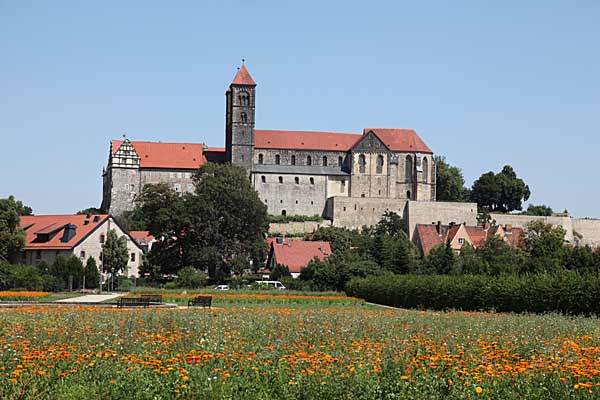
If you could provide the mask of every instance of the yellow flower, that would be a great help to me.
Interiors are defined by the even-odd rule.
[[[483,389],[479,386],[478,385],[475,389],[475,392],[478,394],[482,393]]]
[[[401,380],[408,380],[409,379],[408,376],[404,375],[402,375],[401,378]]]
[[[189,376],[183,376],[182,379],[184,381],[188,381],[189,380]]]

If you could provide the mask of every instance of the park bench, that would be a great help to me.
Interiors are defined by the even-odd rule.
[[[124,307],[147,307],[151,304],[148,298],[136,297],[122,297],[117,300],[117,307],[121,308]]]
[[[163,303],[163,299],[162,295],[158,294],[142,294],[141,293],[140,298],[145,299],[151,304],[161,304]]]
[[[188,307],[197,306],[199,306],[211,308],[212,296],[196,296],[188,301]]]

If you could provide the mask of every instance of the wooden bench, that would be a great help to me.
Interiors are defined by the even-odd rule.
[[[197,306],[199,306],[211,308],[212,296],[196,296],[188,301],[188,307]]]
[[[140,298],[145,299],[147,299],[149,303],[154,304],[163,304],[163,299],[162,295],[158,294],[142,294],[141,293]]]
[[[147,307],[150,305],[150,301],[146,298],[138,297],[122,297],[117,300],[117,307],[121,308],[126,307]]]

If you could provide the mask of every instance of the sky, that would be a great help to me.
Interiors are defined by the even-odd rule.
[[[0,198],[13,195],[32,207],[36,214],[71,213],[101,204],[103,167],[107,165],[110,140],[126,136],[131,140],[204,143],[210,146],[224,146],[225,92],[243,58],[257,85],[256,128],[271,129],[361,132],[364,127],[414,128],[434,152],[462,169],[468,187],[485,171],[499,171],[509,163],[531,188],[532,195],[528,203],[545,204],[578,217],[600,217],[597,153],[600,147],[600,7],[599,1],[298,1],[54,1],[0,0]]]

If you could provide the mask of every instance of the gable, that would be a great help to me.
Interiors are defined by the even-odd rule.
[[[352,149],[353,151],[362,152],[388,152],[389,148],[371,131],[366,134],[356,143]]]

